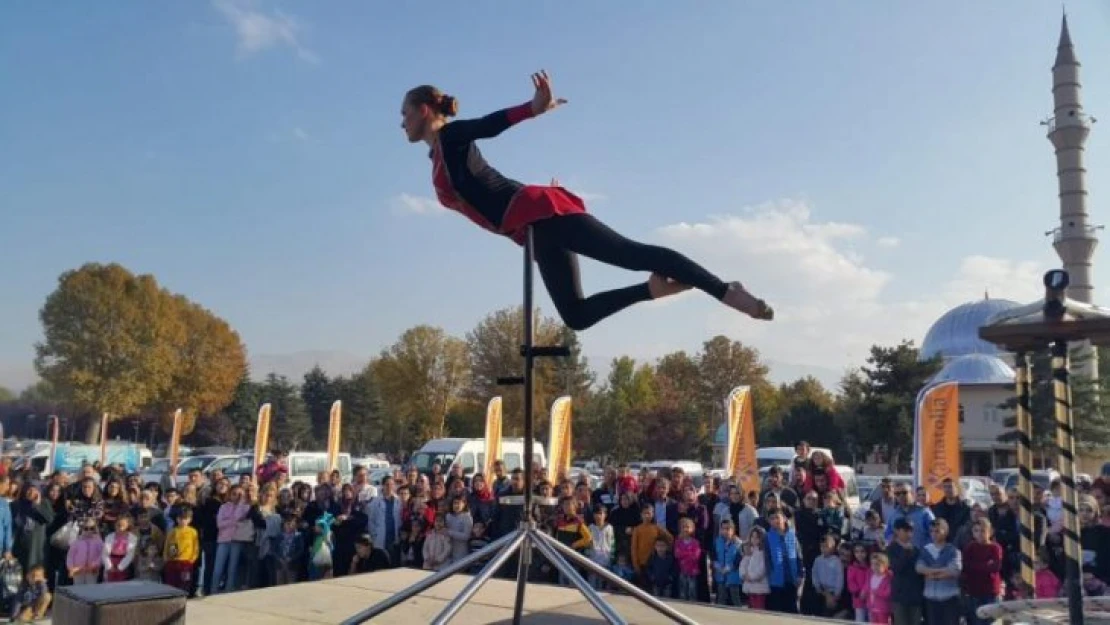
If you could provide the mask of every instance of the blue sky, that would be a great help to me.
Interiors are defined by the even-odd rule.
[[[415,323],[432,323],[462,335],[488,311],[519,302],[519,249],[452,214],[430,209],[430,169],[424,150],[406,143],[398,124],[401,95],[411,86],[430,81],[458,97],[466,117],[530,99],[529,72],[546,67],[569,106],[481,145],[488,158],[507,175],[539,184],[553,176],[589,199],[592,212],[631,237],[675,246],[729,279],[742,279],[777,306],[779,321],[757,325],[698,293],[637,307],[582,334],[586,351],[599,364],[621,353],[648,359],[723,333],[759,348],[779,379],[810,370],[827,380],[862,361],[870,344],[920,338],[938,313],[989,291],[1018,300],[1036,297],[1040,273],[1057,263],[1043,232],[1059,223],[1053,153],[1038,122],[1051,114],[1050,71],[1059,32],[1060,4],[1030,0],[971,3],[804,2],[785,6],[748,2],[641,4],[574,1],[433,3],[395,6],[390,3],[226,2],[8,3],[0,7],[0,212],[0,246],[7,259],[0,310],[0,384],[19,387],[28,381],[40,306],[61,272],[89,261],[119,262],[216,311],[237,327],[253,356],[280,358],[310,349],[365,360]],[[1110,7],[1094,1],[1069,3],[1069,19],[1082,69],[1087,113],[1110,115]],[[1087,147],[1092,220],[1102,224],[1110,197],[1110,130],[1097,124]],[[587,292],[642,279],[583,260]],[[1096,255],[1096,294],[1104,291],[1107,251]]]

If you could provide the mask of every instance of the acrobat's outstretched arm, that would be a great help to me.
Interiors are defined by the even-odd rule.
[[[535,88],[535,93],[532,101],[498,111],[477,119],[459,120],[450,123],[444,129],[449,138],[458,141],[471,141],[496,137],[513,125],[541,114],[567,103],[565,99],[553,97],[550,80],[545,70],[532,75],[532,81]]]

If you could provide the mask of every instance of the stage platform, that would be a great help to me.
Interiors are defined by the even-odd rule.
[[[334,624],[416,582],[428,573],[410,569],[397,569],[337,579],[229,594],[189,601],[185,618],[189,625]],[[590,624],[606,623],[576,589],[534,584],[527,588],[524,622],[537,625]],[[492,579],[461,610],[451,622],[463,625],[511,623],[515,581]],[[369,622],[390,625],[419,625],[429,622],[458,593],[471,577],[459,575],[436,586],[414,599]],[[743,622],[747,625],[793,625],[834,621],[774,615],[769,613],[673,601],[671,605],[696,621],[707,624]],[[604,594],[615,609],[631,623],[639,625],[671,623],[632,597]]]

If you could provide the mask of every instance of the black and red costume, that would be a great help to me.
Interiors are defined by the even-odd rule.
[[[438,199],[445,207],[460,213],[481,227],[522,244],[528,224],[533,226],[535,259],[552,300],[567,327],[581,331],[627,306],[652,298],[646,283],[599,293],[586,298],[582,293],[576,255],[581,254],[604,263],[635,271],[649,271],[705,291],[720,300],[729,286],[686,257],[670,249],[634,242],[613,231],[588,213],[582,199],[562,187],[524,184],[504,176],[486,161],[476,144],[477,140],[495,137],[514,125],[534,116],[530,102],[492,113],[477,119],[451,121],[441,127],[431,151],[433,185]]]

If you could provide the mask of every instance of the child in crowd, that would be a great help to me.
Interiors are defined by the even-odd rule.
[[[616,559],[616,563],[613,568],[614,573],[623,579],[629,582],[635,583],[636,578],[636,574],[627,554],[618,552]]]
[[[867,600],[865,594],[869,587],[873,566],[869,553],[868,548],[862,541],[854,545],[852,549],[852,561],[847,570],[847,585],[852,598],[852,604],[855,615],[855,623],[869,623],[868,612],[866,605]]]
[[[845,575],[844,567],[838,551],[838,541],[835,535],[826,533],[821,542],[821,554],[813,564],[813,586],[823,599],[825,616],[832,616],[836,613],[844,583]]]
[[[683,517],[679,523],[679,536],[674,543],[674,556],[679,570],[678,583],[678,598],[687,601],[697,601],[697,582],[701,563],[702,549],[699,541],[694,535],[694,523],[692,519]]]
[[[66,564],[69,574],[75,585],[96,584],[98,580],[104,556],[104,543],[100,536],[99,528],[95,519],[89,518],[82,523],[79,536],[71,545],[66,556]]]
[[[662,598],[669,598],[673,596],[674,585],[677,575],[677,568],[675,558],[672,552],[670,541],[661,537],[655,540],[652,554],[649,558],[645,568],[648,583],[653,595]]]
[[[136,578],[140,580],[161,583],[163,578],[164,560],[158,545],[151,541],[149,541],[146,546],[140,553],[136,563]]]
[[[468,508],[466,498],[458,495],[451,500],[451,510],[446,516],[445,522],[447,533],[451,540],[451,561],[461,560],[469,554],[469,541],[471,537],[473,522],[472,516]]]
[[[11,602],[11,622],[30,622],[45,618],[53,598],[46,580],[45,568],[41,565],[35,565],[28,570],[18,592]]]
[[[892,612],[891,597],[893,576],[890,571],[888,556],[884,553],[880,552],[871,555],[871,573],[863,592],[863,597],[869,622],[875,624],[889,624],[892,619]]]
[[[741,560],[743,556],[743,546],[741,540],[736,536],[733,521],[726,519],[720,522],[719,534],[714,540],[714,549],[712,561],[713,581],[716,588],[716,602],[720,605],[741,606],[741,577],[740,570]]]
[[[593,523],[588,527],[591,538],[591,544],[588,550],[588,557],[594,562],[607,569],[611,568],[615,551],[615,541],[613,527],[607,523],[607,509],[602,503],[593,507]],[[596,574],[591,572],[589,576],[589,581],[594,588],[601,590],[604,586],[604,580]]]
[[[747,596],[750,609],[762,610],[766,609],[767,598],[770,593],[770,587],[767,574],[765,542],[766,542],[765,530],[760,527],[754,527],[750,532],[747,541],[744,545],[744,555],[740,565],[740,571],[743,593]]]
[[[116,519],[114,532],[108,534],[104,542],[105,547],[103,552],[104,582],[110,582],[125,581],[130,578],[130,567],[136,556],[138,538],[132,531],[132,521],[129,515],[123,514]]]
[[[282,532],[277,538],[277,544],[273,551],[276,555],[276,566],[275,585],[282,585],[295,583],[299,582],[299,562],[306,552],[303,534],[298,530],[299,519],[292,515],[286,515],[282,521]]]
[[[166,538],[163,556],[164,563],[163,570],[164,583],[171,586],[187,591],[192,587],[195,563],[199,560],[200,554],[199,536],[196,530],[192,525],[194,515],[192,507],[186,504],[179,509],[174,526],[169,532]]]
[[[485,523],[479,521],[472,524],[471,536],[468,545],[469,553],[474,553],[480,551],[489,545],[489,540],[486,535],[486,527]],[[471,575],[479,572],[486,562],[482,559],[472,565],[468,571]]]
[[[632,564],[643,588],[650,590],[652,586],[647,568],[650,560],[657,549],[656,545],[657,541],[662,540],[669,546],[672,541],[672,536],[663,528],[654,523],[654,510],[652,506],[643,506],[640,512],[641,523],[633,528],[632,535],[631,558]]]
[[[446,519],[444,515],[436,515],[433,531],[428,534],[424,541],[422,553],[423,557],[423,569],[437,571],[451,560],[451,539],[446,530]]]

